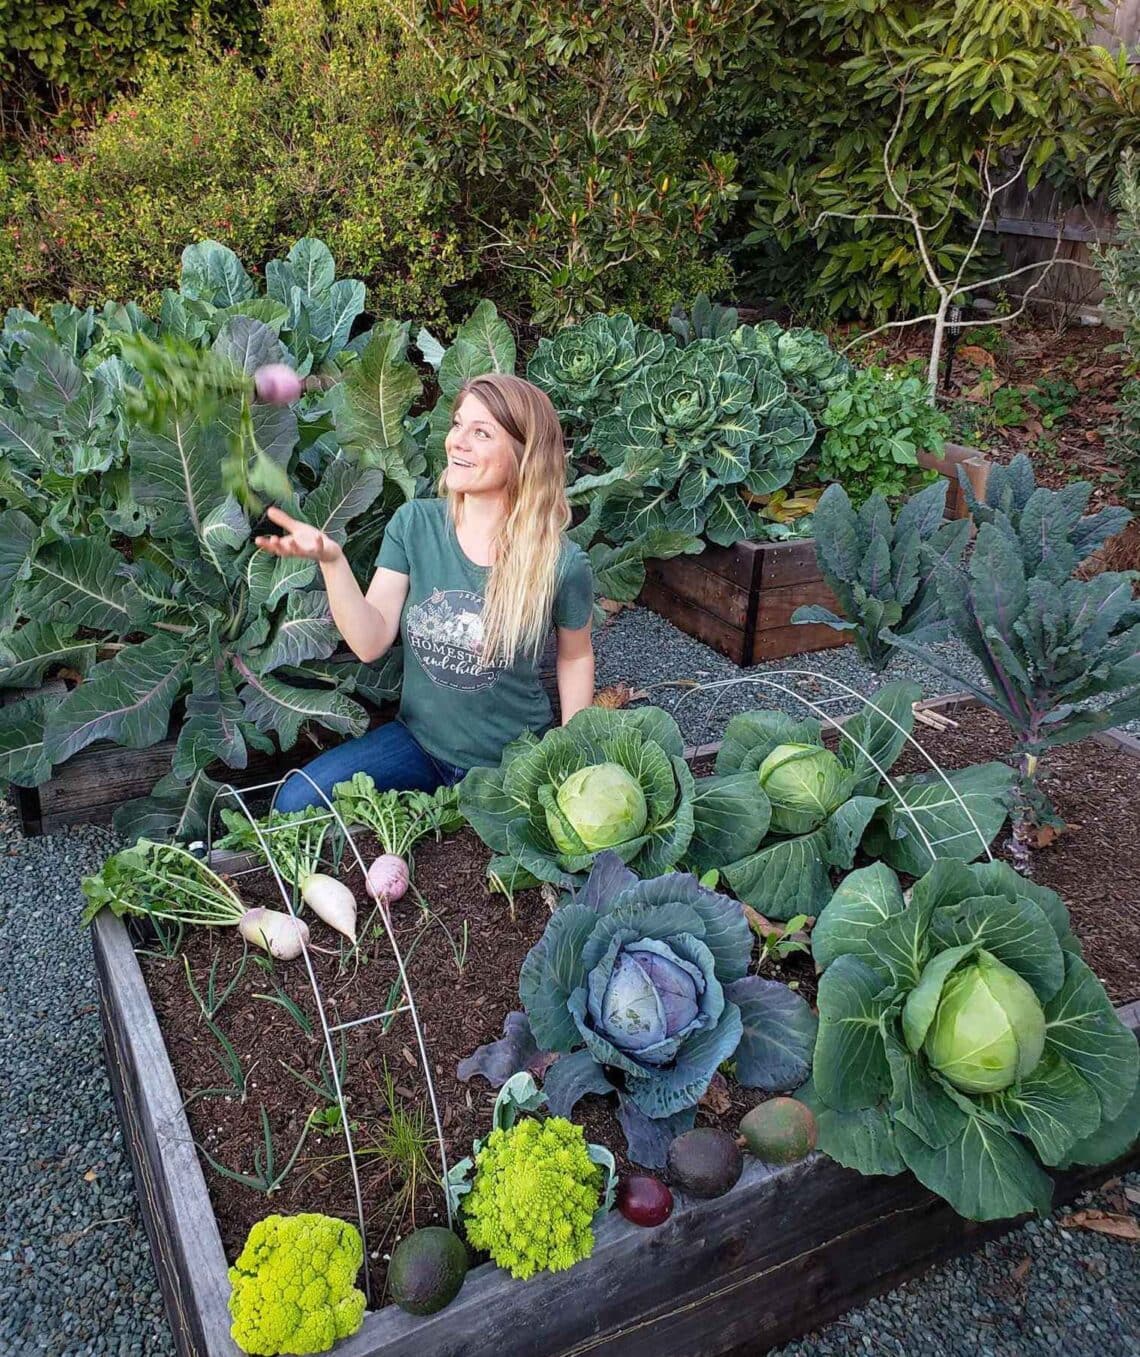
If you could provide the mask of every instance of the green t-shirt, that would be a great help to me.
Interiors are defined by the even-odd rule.
[[[526,730],[541,732],[552,722],[551,707],[539,677],[537,660],[522,657],[510,667],[486,667],[479,661],[485,586],[490,568],[473,563],[460,548],[445,499],[417,499],[399,506],[386,528],[377,559],[377,565],[409,576],[409,588],[399,624],[404,651],[403,682],[399,717],[422,747],[435,757],[461,768],[499,764],[504,747]],[[588,558],[580,548],[566,540],[562,553],[552,617],[553,626],[574,629],[585,626],[592,616],[592,576]]]

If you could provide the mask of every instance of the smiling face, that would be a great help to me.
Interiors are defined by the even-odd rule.
[[[466,394],[454,413],[451,426],[445,440],[447,456],[446,487],[451,494],[476,495],[503,495],[516,476],[518,463],[514,442],[508,433],[479,399],[472,394]]]

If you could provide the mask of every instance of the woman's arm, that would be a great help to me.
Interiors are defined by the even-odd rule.
[[[584,627],[575,629],[557,628],[557,652],[556,671],[563,725],[579,711],[591,705],[594,697],[594,656],[592,642],[592,627],[589,623]]]
[[[295,519],[274,506],[267,511],[267,516],[285,531],[281,536],[260,536],[254,540],[259,548],[279,557],[299,557],[317,562],[322,572],[333,618],[344,640],[361,661],[369,663],[378,659],[390,649],[398,634],[401,612],[409,587],[408,575],[383,568],[377,569],[365,597],[340,547],[335,541],[312,526]]]

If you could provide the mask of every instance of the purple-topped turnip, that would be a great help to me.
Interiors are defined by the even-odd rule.
[[[254,387],[258,399],[265,403],[275,405],[289,405],[299,400],[303,392],[303,381],[295,371],[283,363],[275,363],[259,367],[254,374]]]

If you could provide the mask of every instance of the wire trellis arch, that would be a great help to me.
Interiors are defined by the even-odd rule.
[[[682,705],[697,693],[721,689],[706,715],[702,733],[707,733],[717,709],[728,690],[741,684],[758,684],[782,693],[804,706],[859,751],[879,774],[892,794],[898,810],[910,819],[932,861],[937,860],[936,848],[951,840],[931,840],[913,808],[906,803],[894,781],[869,751],[847,731],[844,718],[838,718],[825,711],[822,704],[855,699],[865,707],[872,707],[887,722],[905,736],[906,743],[914,748],[928,764],[963,811],[973,831],[977,835],[986,859],[993,861],[988,841],[968,804],[940,766],[910,731],[875,703],[874,696],[868,697],[857,689],[830,675],[809,669],[780,669],[761,675],[747,675],[696,686],[683,693],[673,709],[674,716]],[[816,702],[784,683],[777,682],[778,678],[806,678],[831,685],[841,690],[837,696]]]
[[[332,1034],[392,1018],[406,1012],[412,1021],[421,1069],[426,1083],[440,1159],[442,1182],[446,1183],[449,1170],[445,1138],[424,1033],[403,958],[386,905],[379,901],[381,918],[401,984],[401,995],[396,1007],[343,1023],[331,1023],[306,943],[301,952],[318,1013],[352,1176],[358,1226],[368,1259],[367,1227],[359,1169],[348,1110]],[[302,768],[290,770],[283,778],[239,789],[226,783],[212,797],[207,818],[206,861],[212,857],[215,808],[222,798],[234,800],[252,828],[290,916],[297,917],[295,887],[288,888],[268,847],[267,836],[278,827],[262,825],[247,805],[246,796],[272,788],[269,815],[274,811],[279,793],[288,781],[299,777],[308,783],[343,836],[343,843],[350,848],[364,882],[368,870],[351,831],[333,802]],[[368,1266],[363,1269],[368,1306],[373,1304]],[[451,1200],[445,1191],[444,1195],[449,1229],[453,1224]]]

